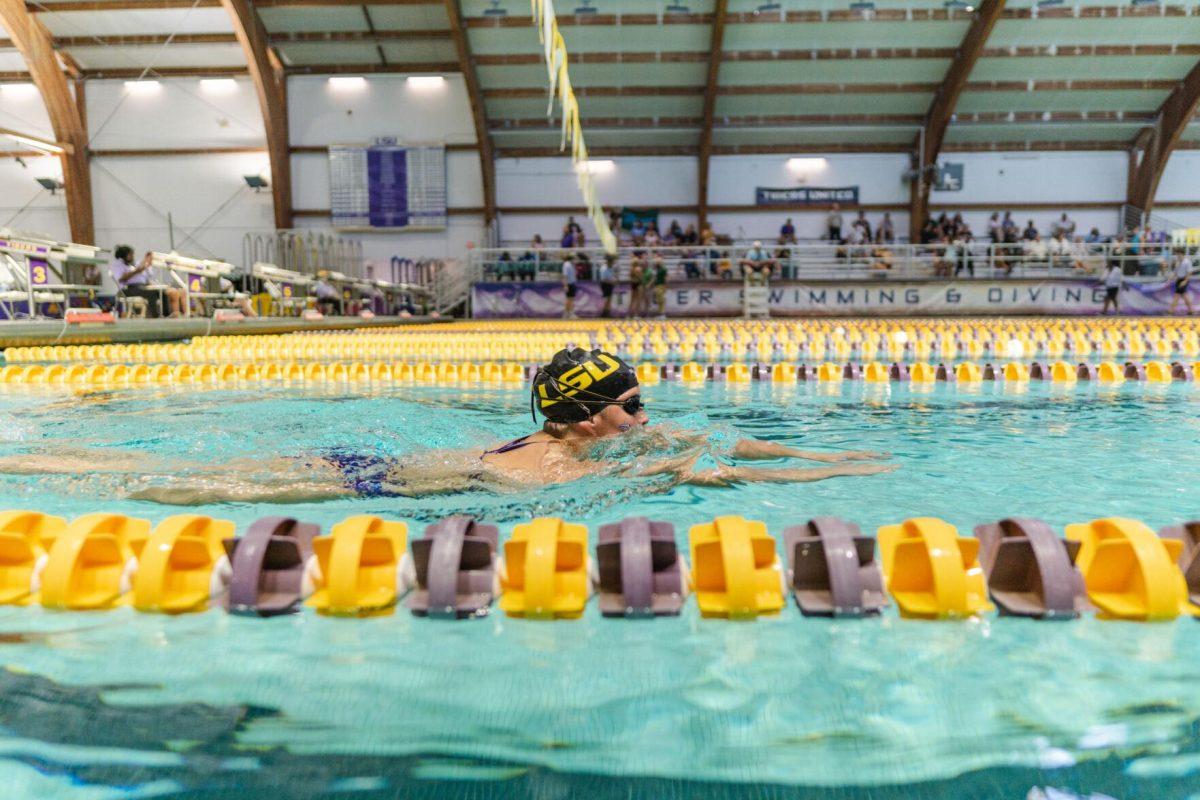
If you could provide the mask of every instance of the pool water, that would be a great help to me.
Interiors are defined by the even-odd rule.
[[[0,782],[6,798],[199,797],[795,797],[874,798],[1039,797],[1200,798],[1200,623],[1039,622],[1000,618],[940,623],[900,620],[892,608],[881,620],[804,619],[790,604],[780,616],[747,624],[701,619],[691,602],[681,617],[645,621],[603,620],[593,604],[578,621],[526,622],[502,615],[458,624],[415,619],[406,611],[367,620],[325,619],[311,613],[267,620],[233,618],[220,611],[170,618],[119,610],[87,614],[0,607]],[[515,522],[551,514],[596,527],[634,513],[671,521],[684,544],[688,526],[728,513],[764,520],[774,534],[819,514],[846,516],[867,531],[914,516],[941,516],[967,535],[973,525],[1012,515],[1042,517],[1056,526],[1112,515],[1132,516],[1156,528],[1198,516],[1200,390],[1188,384],[914,386],[845,384],[661,385],[645,389],[651,420],[709,432],[717,454],[742,435],[813,449],[888,451],[899,468],[893,473],[804,484],[672,489],[659,478],[596,477],[544,490],[500,494],[482,490],[424,498],[350,498],[303,504],[225,503],[194,509],[245,525],[266,514],[283,513],[328,525],[362,512],[408,521],[412,538],[431,520],[463,510],[499,523],[505,536]],[[30,508],[66,516],[106,509],[158,520],[181,509],[122,498],[132,489],[172,480],[173,474],[236,460],[294,456],[340,447],[399,457],[433,448],[478,450],[531,431],[527,395],[520,389],[408,387],[379,390],[121,391],[76,397],[36,393],[0,395],[0,456],[55,452],[79,464],[74,475],[0,475],[0,508]],[[146,453],[145,466],[114,474],[101,468],[108,454]]]

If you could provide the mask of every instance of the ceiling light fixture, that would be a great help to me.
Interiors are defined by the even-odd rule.
[[[17,97],[30,97],[38,93],[37,87],[32,83],[16,83],[0,84],[0,92],[6,96]]]
[[[575,163],[575,170],[578,172],[587,172],[592,175],[612,172],[615,168],[615,163],[613,160],[601,159],[594,159],[584,162]]]
[[[44,153],[57,155],[63,153],[64,149],[60,146],[52,142],[27,136],[9,131],[2,131],[4,135],[19,143],[33,148]]]
[[[218,78],[214,79],[201,79],[199,83],[202,92],[209,95],[222,96],[236,93],[238,87],[236,80],[229,78]]]
[[[156,94],[162,89],[162,84],[156,80],[131,80],[124,82],[124,87],[129,94],[134,95],[147,96]]]
[[[577,16],[592,16],[598,13],[596,7],[591,4],[593,0],[582,0],[583,5],[575,8],[573,13]]]
[[[500,6],[500,0],[491,0],[491,6],[483,11],[482,13],[484,17],[497,18],[502,18],[507,16],[507,10],[501,7]]]
[[[406,80],[407,85],[415,89],[423,90],[440,89],[445,83],[445,77],[438,75],[436,76],[409,76]]]
[[[364,89],[368,83],[363,76],[334,76],[327,79],[328,86],[332,89],[340,91],[356,91]]]

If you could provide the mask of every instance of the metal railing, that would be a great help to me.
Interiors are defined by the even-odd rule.
[[[1098,276],[1112,263],[1119,264],[1127,275],[1159,276],[1169,270],[1174,253],[1169,242],[1141,243],[1089,243],[1054,240],[1030,243],[1002,244],[985,243],[873,245],[804,244],[763,246],[765,258],[753,259],[747,246],[621,247],[613,263],[615,281],[628,280],[635,262],[653,269],[661,259],[671,280],[739,280],[748,269],[766,264],[775,280],[840,280],[861,279],[884,280],[1032,278]],[[575,263],[579,280],[596,280],[607,259],[601,248],[523,250],[516,248],[494,248],[470,251],[467,270],[472,282],[558,280],[562,264],[568,257]]]

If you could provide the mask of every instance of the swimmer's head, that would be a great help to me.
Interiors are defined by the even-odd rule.
[[[562,431],[572,429],[585,436],[601,437],[634,429],[647,424],[648,418],[642,405],[636,371],[619,357],[599,350],[588,351],[578,348],[559,350],[550,363],[540,368],[534,379],[530,404],[545,417],[548,425]]]

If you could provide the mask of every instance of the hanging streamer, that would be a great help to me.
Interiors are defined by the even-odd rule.
[[[552,113],[555,95],[559,99],[562,116],[562,128],[560,149],[566,149],[569,142],[578,182],[588,212],[606,252],[614,256],[617,251],[617,240],[609,226],[607,217],[599,201],[588,165],[588,153],[584,140],[578,104],[570,79],[568,68],[568,56],[564,40],[558,28],[552,0],[531,0],[534,20],[544,52],[548,72],[549,94],[548,115]]]

